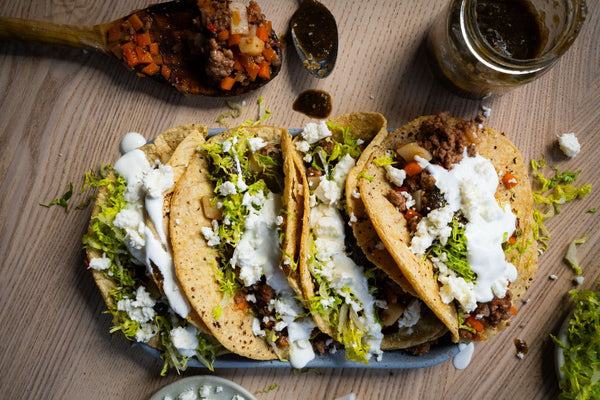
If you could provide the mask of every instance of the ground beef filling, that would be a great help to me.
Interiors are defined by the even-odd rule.
[[[509,320],[513,314],[512,305],[512,294],[510,290],[508,290],[504,298],[494,297],[490,302],[484,303],[478,303],[477,307],[469,316],[474,318],[483,324],[484,328],[495,327],[505,321]],[[460,336],[465,339],[472,340],[480,338],[480,332],[474,333],[466,329],[460,329],[459,332]]]
[[[201,16],[197,22],[203,30],[205,36],[199,41],[198,45],[205,48],[205,71],[208,77],[218,82],[227,77],[231,77],[242,86],[246,86],[256,79],[256,76],[250,76],[243,65],[258,65],[266,59],[263,55],[242,55],[237,45],[230,46],[229,35],[222,35],[218,33],[230,30],[232,16],[228,0],[204,1],[200,8]],[[256,2],[252,1],[246,9],[248,22],[252,30],[268,21]],[[277,67],[282,63],[277,53],[270,61],[270,65]],[[270,38],[264,45],[268,50],[280,46]],[[239,61],[243,61],[242,66]]]
[[[417,144],[432,155],[431,163],[440,165],[447,169],[462,160],[466,149],[468,156],[475,156],[476,151],[475,144],[470,142],[469,137],[476,127],[474,121],[462,121],[451,127],[448,122],[449,118],[449,113],[441,113],[434,118],[423,122],[417,134]],[[415,231],[420,220],[432,210],[442,207],[445,201],[443,196],[435,185],[435,180],[428,171],[424,170],[416,174],[406,177],[401,188],[393,188],[388,195],[389,201],[406,217],[408,228],[411,233]],[[402,169],[406,166],[407,161],[396,155],[394,167]],[[412,212],[408,212],[407,202],[407,193],[415,200],[415,204],[412,208]]]
[[[289,346],[287,327],[277,332],[274,328],[278,320],[276,311],[273,302],[275,300],[276,296],[275,290],[265,282],[264,275],[260,281],[247,288],[247,295],[254,296],[255,302],[249,302],[254,315],[259,319],[260,323],[261,329],[266,329],[270,331],[274,334],[276,338],[275,342],[278,347],[285,347]]]

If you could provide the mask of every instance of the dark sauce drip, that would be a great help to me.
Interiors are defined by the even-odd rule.
[[[524,355],[528,353],[528,347],[525,341],[517,338],[518,339],[514,339],[514,343],[516,348],[517,353],[520,354]]]
[[[480,0],[477,4],[477,23],[480,31],[489,45],[502,55],[521,60],[532,59],[539,55],[543,47],[543,34],[537,14],[528,1],[524,0]]]
[[[323,119],[328,117],[332,110],[332,101],[331,96],[327,92],[320,90],[315,90],[311,89],[303,92],[296,98],[293,104],[293,110],[304,114],[313,118]]]
[[[295,35],[298,42],[306,54],[316,61],[323,61],[332,53],[335,41],[337,37],[337,26],[335,20],[327,8],[317,1],[313,0],[304,0],[299,8],[293,16],[291,27]]]

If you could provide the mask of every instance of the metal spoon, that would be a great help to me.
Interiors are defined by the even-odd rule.
[[[334,17],[328,9],[321,3],[315,0],[302,0],[301,4],[291,18],[290,23],[291,37],[297,52],[305,68],[311,73],[319,78],[326,78],[332,71],[336,62],[338,47],[338,34],[337,25]]]
[[[141,76],[147,76],[161,83],[168,85],[185,94],[196,94],[208,96],[231,96],[243,94],[266,84],[278,74],[281,63],[271,64],[269,78],[264,78],[259,76],[243,85],[236,82],[230,90],[222,89],[219,82],[209,77],[206,72],[206,49],[197,45],[207,42],[206,33],[197,23],[200,18],[200,12],[196,0],[177,0],[164,3],[152,5],[147,8],[135,11],[124,17],[108,23],[91,26],[62,25],[39,21],[0,17],[0,40],[17,40],[41,44],[62,45],[86,49],[111,54],[124,63],[126,67]],[[282,60],[279,40],[273,30],[269,37],[269,41],[279,60]],[[148,40],[156,45],[146,44]],[[144,57],[146,62],[138,63]]]

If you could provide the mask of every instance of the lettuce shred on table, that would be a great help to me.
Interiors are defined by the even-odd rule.
[[[562,343],[555,336],[551,337],[562,347],[566,363],[561,367],[564,377],[559,383],[561,391],[559,400],[569,400],[574,399],[583,400],[600,399],[600,290],[595,292],[591,290],[570,290],[570,294],[574,300],[575,310],[569,323],[567,343]]]
[[[569,245],[567,252],[564,258],[567,263],[576,274],[581,274],[582,272],[577,255],[577,250],[576,246],[579,244],[584,244],[587,238],[587,235],[585,235],[578,239],[573,240]]]
[[[542,251],[547,250],[550,237],[549,233],[544,223],[547,219],[561,213],[561,205],[576,199],[584,198],[591,192],[592,186],[591,184],[579,187],[573,186],[582,171],[560,171],[558,167],[550,166],[554,172],[553,176],[548,177],[538,170],[548,166],[544,158],[539,160],[532,159],[530,165],[534,175],[534,183],[537,187],[533,193],[535,208],[533,214],[535,222],[534,227],[534,237],[538,242]]]

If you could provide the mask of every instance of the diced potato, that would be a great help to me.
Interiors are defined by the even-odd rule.
[[[245,36],[240,39],[239,47],[241,54],[247,55],[254,56],[260,55],[264,49],[264,42],[256,36]]]
[[[204,196],[201,198],[201,202],[204,214],[206,218],[211,219],[220,219],[221,217],[221,211],[217,206],[212,203],[212,197],[210,196]]]
[[[396,147],[396,152],[407,162],[414,161],[415,156],[419,156],[428,161],[432,159],[431,153],[419,145],[415,141],[407,144]]]
[[[240,2],[233,1],[229,4],[229,8],[232,13],[231,20],[230,30],[231,34],[238,34],[245,35],[249,33],[249,25],[247,15],[246,7],[244,3]]]
[[[402,305],[397,303],[388,304],[388,308],[381,311],[380,317],[382,321],[382,325],[385,327],[389,327],[398,321],[404,312],[406,308]]]

